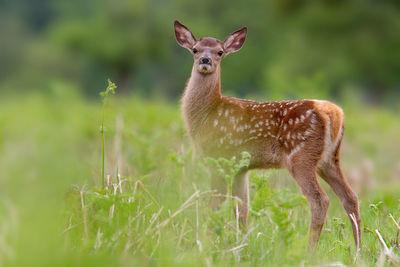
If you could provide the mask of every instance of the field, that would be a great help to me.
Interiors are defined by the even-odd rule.
[[[360,255],[356,256],[350,223],[338,199],[325,183],[321,181],[331,200],[328,216],[316,254],[311,259],[306,253],[310,214],[307,202],[288,173],[282,170],[259,171],[251,173],[251,208],[248,228],[246,232],[238,226],[232,211],[235,200],[227,200],[221,210],[214,212],[208,208],[209,180],[206,168],[213,160],[204,161],[194,159],[189,141],[185,133],[177,102],[149,101],[137,96],[110,96],[104,111],[105,157],[105,180],[106,188],[102,189],[102,138],[100,130],[102,110],[101,98],[88,100],[72,89],[60,84],[54,84],[47,94],[29,93],[22,97],[5,96],[0,99],[0,265],[19,266],[74,266],[79,265],[118,266],[287,266],[337,264],[364,266],[395,266],[399,264],[399,231],[390,215],[399,223],[400,211],[400,128],[399,111],[366,106],[351,100],[341,103],[346,114],[346,128],[342,159],[345,173],[359,195],[363,230],[363,245]],[[240,159],[216,160],[227,179],[231,178]]]

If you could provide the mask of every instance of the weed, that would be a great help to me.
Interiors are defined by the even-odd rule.
[[[100,95],[101,96],[103,100],[102,119],[101,124],[100,131],[102,138],[102,188],[104,188],[105,176],[105,131],[104,126],[105,116],[105,112],[107,101],[108,96],[112,95],[110,94],[115,94],[115,90],[117,87],[109,78],[108,80],[108,85],[105,91],[101,92]]]

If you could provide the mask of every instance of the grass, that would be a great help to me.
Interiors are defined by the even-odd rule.
[[[363,247],[359,258],[355,260],[355,249],[349,221],[339,201],[327,185],[321,182],[331,200],[328,216],[317,252],[313,259],[307,259],[306,252],[310,212],[306,201],[286,171],[251,172],[250,176],[251,186],[251,208],[247,233],[240,228],[233,214],[234,200],[229,199],[218,212],[208,209],[208,200],[211,195],[206,165],[219,166],[220,173],[230,180],[241,159],[212,160],[202,161],[193,159],[190,143],[185,133],[177,103],[168,104],[162,101],[148,101],[134,96],[122,98],[114,97],[107,100],[103,121],[100,103],[86,100],[66,85],[53,84],[47,94],[33,94],[18,98],[8,97],[0,100],[0,167],[1,171],[0,224],[0,264],[20,266],[33,265],[160,266],[288,266],[329,264],[395,266],[399,251],[399,231],[394,221],[398,222],[400,215],[400,187],[398,178],[400,153],[399,134],[400,124],[395,112],[379,108],[344,106],[347,117],[347,127],[342,155],[345,172],[360,193],[363,228]],[[97,128],[103,122],[105,141],[104,147]],[[105,182],[102,183],[102,151],[105,152],[104,172]],[[362,176],[364,180],[358,181],[357,176]]]

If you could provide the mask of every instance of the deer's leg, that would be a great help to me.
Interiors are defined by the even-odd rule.
[[[333,190],[340,199],[342,204],[348,215],[352,226],[353,234],[357,250],[361,247],[361,221],[359,211],[358,198],[356,194],[347,182],[342,172],[339,161],[338,159],[333,159],[329,162],[325,163],[320,167],[318,172],[321,177],[331,186]]]
[[[213,173],[211,177],[211,189],[214,191],[211,196],[210,203],[210,207],[214,210],[216,210],[220,208],[221,204],[225,201],[227,193],[228,193],[228,185],[224,178],[217,175],[217,174]]]
[[[306,197],[309,203],[311,211],[311,218],[310,233],[308,247],[308,251],[311,252],[315,250],[317,246],[326,217],[327,212],[329,205],[329,199],[327,195],[323,189],[318,182],[314,168],[308,167],[305,165],[297,164],[297,166],[293,166],[290,170],[292,175],[300,187],[302,192]]]
[[[241,171],[234,179],[232,189],[232,195],[238,198],[242,201],[238,202],[237,203],[237,209],[235,204],[234,210],[235,216],[239,215],[239,219],[242,225],[242,226],[246,227],[247,223],[248,208],[249,202],[249,185],[248,180],[247,171]]]

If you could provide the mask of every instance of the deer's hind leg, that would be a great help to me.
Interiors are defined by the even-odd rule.
[[[359,250],[361,243],[361,221],[359,211],[358,198],[356,194],[352,189],[346,180],[341,169],[340,165],[339,156],[339,147],[333,157],[329,159],[325,162],[321,164],[318,171],[319,175],[329,184],[335,193],[340,199],[344,208],[348,215],[352,226],[353,234],[357,250]]]
[[[297,183],[300,187],[302,192],[306,197],[309,203],[311,211],[311,218],[310,233],[308,247],[308,251],[311,252],[315,250],[319,241],[322,229],[325,222],[328,208],[330,202],[328,197],[326,193],[323,189],[318,182],[316,174],[316,168],[311,166],[307,164],[301,163],[303,161],[295,160],[291,163],[292,167],[288,169]]]

